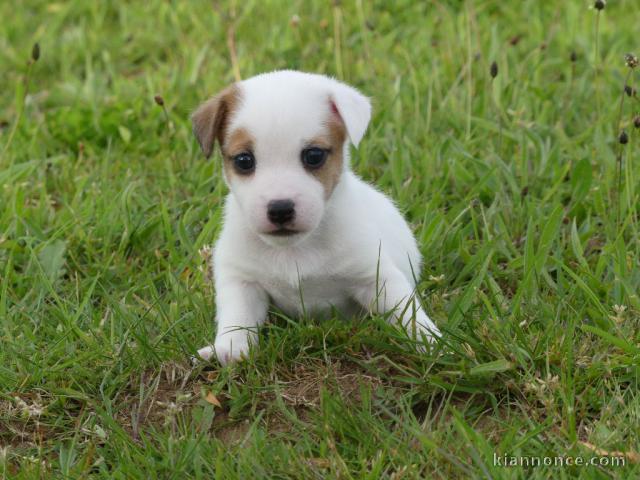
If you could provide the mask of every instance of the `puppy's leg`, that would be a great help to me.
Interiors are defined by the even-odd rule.
[[[354,291],[354,297],[358,302],[373,313],[384,313],[392,311],[391,321],[400,322],[407,331],[411,337],[421,340],[423,335],[430,341],[442,334],[424,311],[414,293],[414,289],[402,272],[393,265],[389,265],[381,271],[378,278],[356,287]]]
[[[198,355],[207,361],[215,353],[218,359],[223,365],[239,359],[248,352],[250,344],[255,344],[257,340],[257,329],[265,320],[268,307],[268,297],[265,291],[257,284],[233,278],[225,278],[221,276],[216,278],[216,284],[217,332],[214,346],[208,346],[198,350]]]

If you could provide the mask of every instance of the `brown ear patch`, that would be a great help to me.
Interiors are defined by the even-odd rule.
[[[346,129],[341,119],[333,114],[330,119],[326,122],[327,134],[312,139],[308,144],[328,149],[329,154],[324,165],[316,170],[311,170],[310,173],[316,177],[323,186],[325,193],[325,198],[329,198],[338,182],[343,171],[343,150],[346,138]]]
[[[226,88],[212,98],[203,103],[192,115],[192,121],[193,131],[205,156],[209,158],[213,151],[216,139],[222,145],[224,140],[229,117],[238,107],[241,97],[241,93],[238,87],[234,84]]]

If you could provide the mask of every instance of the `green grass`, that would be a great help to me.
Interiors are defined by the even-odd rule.
[[[370,2],[212,2],[127,2],[0,2],[0,288],[0,473],[3,478],[572,478],[630,478],[639,475],[640,253],[640,133],[630,122],[640,110],[639,98],[624,97],[621,121],[631,140],[623,148],[617,143],[620,101],[627,71],[623,56],[639,49],[637,1],[609,2],[599,21],[599,60],[595,63],[595,14],[586,1]],[[190,132],[189,114],[199,102],[235,80],[228,39],[233,38],[241,77],[280,68],[293,68],[336,75],[373,97],[375,116],[360,149],[353,156],[353,169],[394,197],[412,223],[425,259],[420,290],[427,308],[445,334],[439,347],[430,353],[413,353],[402,335],[378,319],[295,320],[274,316],[261,335],[260,348],[247,363],[221,369],[217,364],[190,366],[189,355],[214,337],[214,300],[199,250],[212,243],[220,227],[224,186],[219,158],[204,160]],[[627,453],[626,466],[510,468],[493,465],[493,456],[594,456],[593,448]],[[42,48],[39,61],[26,68],[34,42]],[[621,191],[618,187],[618,151],[622,152]],[[152,97],[163,96],[169,119]],[[500,73],[491,81],[490,62],[496,61]],[[636,71],[629,80],[640,87]]]

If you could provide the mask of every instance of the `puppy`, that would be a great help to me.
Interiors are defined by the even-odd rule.
[[[209,359],[215,354],[222,364],[240,359],[257,340],[257,329],[266,319],[270,302],[291,316],[307,313],[317,317],[329,314],[333,306],[349,315],[366,310],[375,313],[390,313],[389,318],[401,323],[415,338],[431,340],[440,333],[414,297],[415,279],[420,271],[421,257],[411,230],[393,203],[383,194],[357,177],[349,167],[349,143],[357,147],[364,134],[371,117],[370,101],[355,89],[328,77],[294,71],[277,71],[264,74],[233,84],[200,106],[192,116],[193,130],[205,156],[210,158],[216,141],[221,145],[224,177],[230,191],[226,198],[224,224],[213,254],[214,276],[217,310],[217,332],[215,344],[198,350],[200,358]]]

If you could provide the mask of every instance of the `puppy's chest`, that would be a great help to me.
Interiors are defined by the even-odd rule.
[[[255,272],[255,277],[268,294],[274,303],[288,314],[299,314],[304,312],[317,314],[330,311],[332,306],[347,313],[353,310],[354,304],[350,292],[354,285],[355,279],[331,261],[321,264],[309,262],[300,264],[288,259],[272,262],[266,270],[262,268]]]
[[[274,304],[289,314],[300,314],[304,312],[316,314],[327,313],[334,307],[346,313],[351,311],[354,303],[349,293],[351,285],[347,279],[341,278],[328,278],[304,278],[295,284],[275,278],[266,278],[261,282]]]

